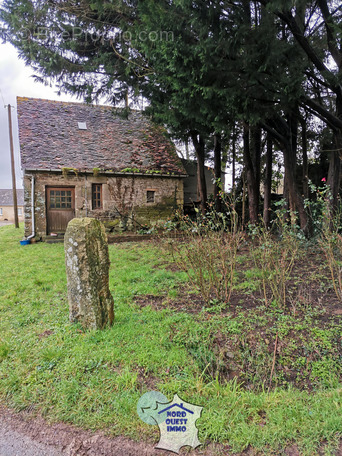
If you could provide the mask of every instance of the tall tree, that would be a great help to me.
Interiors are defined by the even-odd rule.
[[[251,149],[250,126],[246,123],[244,123],[243,144],[243,152],[244,166],[246,174],[247,188],[248,196],[249,218],[251,224],[258,224],[258,212],[259,194],[259,190],[257,178],[257,174],[255,166],[256,164],[252,157]]]
[[[333,0],[301,1],[296,8],[292,8],[292,2],[286,1],[281,4],[276,0],[260,0],[259,3],[265,6],[277,16],[287,26],[293,37],[305,54],[309,65],[306,71],[307,80],[311,85],[312,90],[308,93],[303,94],[300,103],[308,109],[333,129],[335,138],[335,150],[330,153],[330,167],[328,177],[328,184],[331,188],[333,205],[336,209],[340,178],[340,158],[342,154],[342,88],[341,84],[342,74],[342,47],[340,38],[342,29],[341,23],[342,13],[342,7],[340,3]]]
[[[19,48],[22,57],[39,71],[42,78],[54,78],[62,88],[91,101],[104,96],[113,104],[125,99],[126,94],[143,96],[150,101],[150,112],[157,121],[166,125],[180,139],[192,138],[198,154],[200,167],[204,166],[203,153],[208,138],[214,135],[222,135],[233,121],[244,121],[257,131],[259,124],[282,146],[286,171],[286,183],[292,203],[298,210],[303,229],[307,229],[307,221],[302,198],[295,179],[297,154],[298,104],[325,121],[335,132],[336,141],[339,145],[342,123],[338,109],[340,93],[339,75],[325,66],[325,57],[330,54],[339,62],[338,8],[332,11],[333,1],[306,2],[299,0],[294,8],[292,2],[273,0],[246,1],[204,0],[175,2],[167,0],[103,1],[95,0],[78,2],[62,1],[5,0],[0,16],[4,24],[2,35]],[[253,220],[257,220],[260,176],[260,155],[258,138],[252,134],[253,142],[246,145],[245,162],[248,191],[255,207],[250,211]],[[339,154],[331,158],[331,172],[328,176],[336,196]],[[324,37],[328,40],[324,52],[316,52],[313,44]],[[319,33],[314,30],[313,23],[315,17],[321,17],[325,33],[319,25]],[[155,30],[167,30],[172,39],[157,37]],[[25,26],[29,39],[23,39],[20,31]],[[336,104],[336,113],[329,107],[330,99]],[[205,199],[204,187],[200,192]]]
[[[270,227],[271,203],[272,179],[272,174],[273,152],[273,146],[272,139],[270,134],[267,135],[266,156],[265,174],[264,187],[264,198],[263,217],[263,221],[266,228]]]

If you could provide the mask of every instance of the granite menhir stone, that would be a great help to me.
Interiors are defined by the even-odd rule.
[[[114,318],[114,301],[109,289],[109,269],[110,263],[109,259],[107,239],[104,226],[100,221],[90,218],[74,218],[69,223],[66,231],[64,240],[70,316],[70,322],[80,322],[85,329],[101,329],[108,325],[112,325]]]

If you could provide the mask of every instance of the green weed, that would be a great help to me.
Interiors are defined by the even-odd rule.
[[[324,441],[332,453],[341,437],[342,421],[342,392],[340,382],[340,326],[333,322],[324,331],[317,321],[320,313],[313,310],[304,318],[285,317],[280,309],[256,308],[246,312],[235,307],[233,313],[216,301],[196,316],[166,308],[158,312],[151,307],[138,307],[133,300],[138,295],[166,296],[176,300],[178,291],[188,279],[184,271],[171,272],[167,267],[171,259],[154,243],[110,245],[110,286],[115,302],[115,321],[113,327],[100,331],[84,332],[79,325],[69,324],[63,245],[53,244],[18,245],[23,233],[4,226],[0,231],[0,261],[2,265],[0,287],[0,402],[18,410],[32,407],[52,421],[63,421],[91,429],[103,429],[111,435],[123,435],[137,439],[158,439],[158,429],[141,422],[136,412],[138,398],[148,390],[157,389],[171,399],[175,391],[185,400],[205,407],[198,422],[200,440],[229,444],[233,451],[242,451],[250,446],[256,451],[268,451],[277,454],[288,445],[297,444],[301,455],[315,455]],[[297,359],[298,374],[307,376],[315,385],[310,392],[294,388],[285,374],[285,367],[293,368]],[[271,390],[262,386],[268,385],[275,336],[279,333],[279,345]],[[231,373],[241,371],[245,376],[229,380]],[[293,337],[301,333],[302,340]],[[334,374],[329,382],[329,372]]]

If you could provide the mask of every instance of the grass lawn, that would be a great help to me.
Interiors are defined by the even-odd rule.
[[[318,260],[320,254],[308,254],[305,267],[299,262],[295,271],[292,307],[284,311],[272,306],[266,309],[259,298],[258,272],[249,260],[248,249],[239,255],[235,289],[229,307],[216,302],[206,306],[193,290],[188,290],[186,274],[175,268],[170,257],[156,244],[150,242],[110,245],[110,285],[115,301],[115,324],[104,331],[84,332],[79,325],[69,324],[63,244],[18,245],[23,233],[10,226],[0,227],[0,402],[18,410],[28,409],[41,414],[48,420],[66,422],[92,429],[106,429],[110,435],[125,435],[137,440],[158,441],[158,428],[142,423],[136,412],[137,401],[148,390],[159,390],[170,399],[177,393],[184,400],[204,407],[198,426],[200,442],[213,441],[228,445],[231,452],[240,452],[249,447],[266,454],[281,454],[285,447],[295,444],[301,455],[334,454],[342,434],[342,354],[341,339],[342,329],[340,305],[334,296],[325,265]]]

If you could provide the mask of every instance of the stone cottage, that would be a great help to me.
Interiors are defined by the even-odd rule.
[[[139,112],[134,111],[125,116],[123,112],[107,106],[93,106],[84,104],[18,97],[17,102],[21,163],[24,175],[25,213],[25,233],[26,237],[53,235],[65,232],[68,222],[75,217],[92,217],[102,220],[109,229],[124,228],[138,228],[142,225],[151,224],[170,217],[175,209],[183,205],[183,180],[187,175],[173,144],[168,138],[164,129],[153,124]]]

